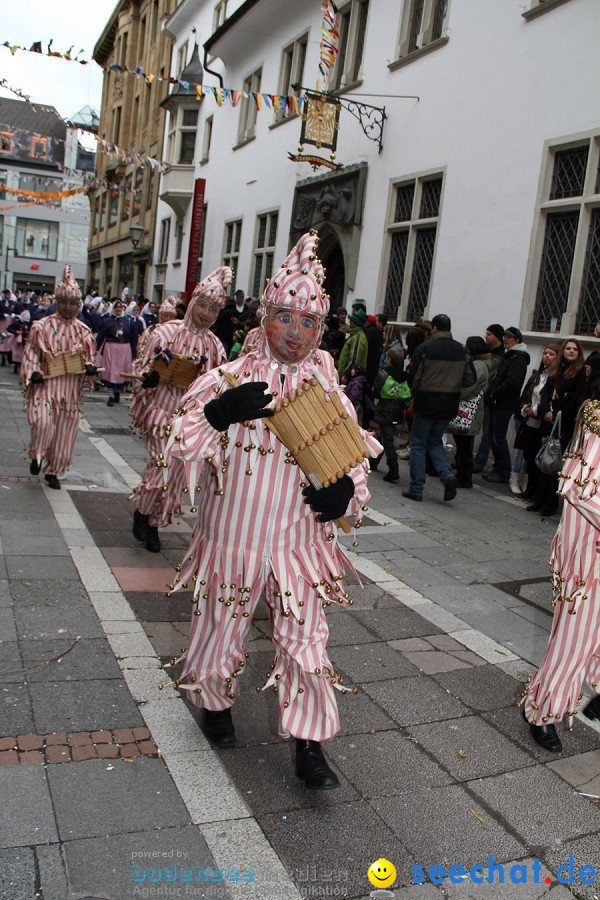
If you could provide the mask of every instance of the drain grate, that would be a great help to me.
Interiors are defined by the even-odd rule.
[[[133,433],[129,427],[97,427],[97,425],[94,429],[97,433],[105,435],[130,435]]]

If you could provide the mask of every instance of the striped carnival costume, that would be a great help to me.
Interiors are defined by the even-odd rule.
[[[185,483],[184,465],[177,460],[172,461],[166,486],[163,474],[163,466],[172,416],[180,405],[185,389],[174,384],[160,383],[158,373],[149,370],[157,354],[167,363],[175,353],[197,362],[199,375],[226,360],[225,352],[220,340],[209,330],[225,300],[225,292],[232,279],[231,268],[221,266],[196,286],[183,320],[172,319],[154,329],[146,345],[144,355],[137,367],[137,373],[143,376],[141,384],[135,390],[131,407],[131,414],[134,424],[144,436],[149,458],[144,471],[142,482],[134,489],[135,507],[133,534],[152,552],[160,551],[158,528],[170,525],[173,515],[181,515],[181,501]]]
[[[38,475],[44,462],[45,478],[51,488],[60,489],[59,475],[63,475],[71,463],[82,407],[82,387],[84,374],[63,374],[49,378],[46,365],[50,359],[59,357],[61,353],[82,353],[85,366],[85,375],[92,376],[97,372],[94,363],[96,348],[94,336],[88,326],[76,318],[81,302],[81,293],[70,266],[66,265],[62,281],[55,290],[57,312],[33,323],[24,349],[20,372],[20,380],[25,389],[25,402],[31,435],[28,453],[31,459],[30,472]]]
[[[600,591],[598,586],[600,563],[600,400],[587,400],[580,411],[573,439],[563,459],[559,493],[564,499],[562,518],[552,544],[551,564],[555,611],[546,655],[538,670],[532,674],[524,691],[523,712],[535,741],[550,752],[561,752],[562,746],[553,723],[566,718],[570,725],[582,696],[581,689],[585,678],[596,692],[600,683]],[[596,695],[582,711],[590,719],[600,719],[600,696]]]
[[[355,418],[353,407],[339,388],[332,356],[318,349],[329,302],[322,286],[323,269],[315,254],[317,241],[313,233],[303,236],[268,285],[261,300],[262,337],[253,350],[199,379],[184,397],[169,440],[168,465],[182,459],[199,512],[191,544],[176,580],[176,588],[194,584],[195,608],[179,686],[191,703],[203,708],[204,730],[216,746],[231,746],[235,740],[230,709],[236,699],[246,659],[245,647],[257,602],[264,593],[268,604],[275,654],[264,688],[273,688],[279,699],[279,734],[296,737],[297,773],[309,788],[324,789],[338,786],[337,778],[326,763],[318,742],[333,738],[340,727],[334,690],[347,691],[327,656],[328,630],[324,609],[330,605],[350,602],[343,583],[344,568],[352,568],[339,544],[334,520],[347,512],[358,515],[370,496],[367,487],[368,464],[359,464],[336,483],[317,491],[310,487],[292,455],[264,424],[268,403],[299,388],[308,379],[316,377],[329,393],[336,393],[349,415]],[[381,449],[377,441],[362,433],[371,454],[376,457]],[[230,387],[232,376],[239,386]]]

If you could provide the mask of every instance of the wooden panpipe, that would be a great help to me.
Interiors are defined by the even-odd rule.
[[[168,365],[161,358],[155,358],[151,363],[150,371],[158,371],[160,382],[164,384],[171,385],[187,389],[196,378],[203,374],[203,369],[194,360],[179,354],[174,354]]]
[[[370,455],[368,449],[361,436],[357,424],[344,408],[336,391],[327,394],[317,379],[313,377],[296,390],[285,396],[274,406],[274,415],[263,420],[266,426],[287,448],[315,489],[326,488],[343,477]],[[337,522],[347,534],[352,529],[344,516]],[[235,387],[239,386],[236,380],[225,373],[226,382]]]

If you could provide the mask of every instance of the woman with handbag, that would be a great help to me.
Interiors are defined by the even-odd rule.
[[[600,470],[600,391],[596,390],[595,399],[585,401],[579,413],[574,436],[564,459],[560,479],[560,496],[564,498],[562,518],[552,544],[551,574],[554,596],[554,617],[546,654],[538,669],[529,679],[520,705],[534,741],[543,748],[554,753],[562,752],[562,745],[554,724],[566,718],[568,728],[582,698],[581,688],[585,677],[596,694],[583,708],[583,715],[590,719],[600,720],[600,696],[597,692],[600,685],[600,592],[598,579],[600,559],[600,489],[589,473]]]
[[[492,356],[483,338],[479,336],[472,336],[466,339],[465,345],[474,367],[476,375],[476,384],[461,390],[458,415],[448,424],[447,432],[453,435],[456,446],[457,487],[462,488],[472,488],[473,453],[474,439],[482,429],[484,414],[483,398],[493,366]]]
[[[539,410],[542,422],[541,429],[541,440],[550,435],[557,415],[561,413],[560,431],[559,435],[563,452],[568,445],[573,434],[577,412],[585,396],[586,379],[584,354],[580,342],[574,339],[567,339],[563,343],[555,360],[549,368],[549,376],[541,393]],[[542,516],[553,515],[558,509],[557,486],[557,475],[541,473],[540,477],[540,487],[534,503],[527,507],[528,512],[537,512]]]
[[[548,379],[550,368],[555,361],[560,351],[561,345],[557,343],[551,343],[544,348],[540,368],[533,372],[522,393],[520,401],[522,424],[520,432],[524,459],[527,467],[527,486],[521,498],[531,500],[539,494],[541,473],[536,464],[536,456],[541,447],[542,433],[542,420],[540,411],[541,393]]]

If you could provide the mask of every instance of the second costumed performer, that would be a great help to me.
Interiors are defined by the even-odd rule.
[[[262,340],[251,352],[201,377],[187,393],[174,420],[168,448],[168,465],[183,460],[190,488],[199,485],[198,520],[176,584],[194,583],[196,605],[179,685],[191,703],[203,709],[203,731],[216,747],[231,747],[236,742],[230,709],[239,694],[239,677],[246,663],[245,647],[256,604],[264,593],[269,609],[274,647],[274,662],[263,689],[272,687],[279,700],[279,735],[296,738],[296,773],[310,789],[338,788],[339,781],[326,762],[319,742],[332,739],[340,729],[335,690],[347,691],[327,656],[328,626],[324,609],[332,603],[344,605],[349,601],[343,582],[344,567],[352,568],[338,541],[336,520],[347,512],[357,516],[370,496],[367,487],[368,464],[364,461],[330,486],[315,491],[287,449],[264,424],[272,400],[288,394],[316,375],[330,394],[335,393],[351,417],[355,412],[339,387],[331,355],[318,350],[329,305],[323,286],[324,270],[316,255],[316,236],[305,233],[267,286],[261,301]],[[382,447],[369,434],[361,433],[371,455],[377,457]],[[233,376],[240,386],[231,388],[225,376]]]
[[[183,320],[174,319],[156,327],[147,343],[145,353],[138,370],[143,376],[140,389],[136,389],[131,409],[134,424],[144,435],[149,457],[141,483],[134,491],[136,510],[134,514],[133,533],[150,552],[160,552],[159,527],[165,527],[171,523],[173,515],[180,515],[185,476],[183,464],[177,461],[172,462],[167,486],[164,482],[162,469],[172,416],[179,406],[186,389],[173,384],[159,383],[159,372],[149,370],[157,354],[168,367],[174,354],[178,354],[197,364],[197,374],[206,372],[226,359],[224,349],[218,338],[209,330],[225,302],[226,291],[232,279],[232,270],[225,265],[217,269],[196,286]]]

